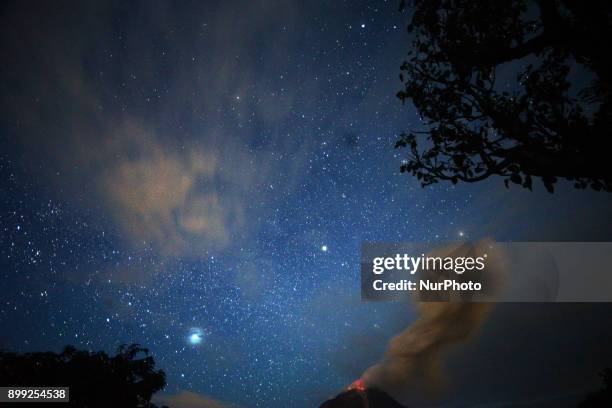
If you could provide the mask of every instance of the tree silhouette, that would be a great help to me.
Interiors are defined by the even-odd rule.
[[[604,384],[604,388],[601,389],[587,396],[587,397],[579,406],[579,408],[591,408],[608,407],[612,406],[612,369],[607,368],[602,371],[601,376],[603,380]]]
[[[164,387],[166,383],[164,371],[156,370],[154,359],[148,354],[148,350],[136,344],[121,346],[114,357],[102,352],[80,351],[67,345],[61,353],[41,352],[18,354],[10,352],[0,352],[0,383],[4,386],[65,386],[70,387],[68,407],[156,407],[150,401],[153,394]],[[39,402],[31,405],[38,406]],[[27,406],[24,402],[20,406]]]
[[[503,177],[506,187],[510,181],[532,190],[532,179],[539,176],[550,193],[559,177],[572,180],[576,188],[612,191],[612,172],[609,165],[610,153],[606,143],[612,123],[610,86],[612,71],[608,41],[612,36],[611,18],[612,2],[601,0],[586,1],[576,0],[414,0],[412,17],[408,27],[412,42],[407,60],[402,63],[400,77],[405,87],[396,95],[403,101],[412,100],[423,123],[414,130],[401,135],[395,147],[408,149],[409,153],[400,170],[417,176],[423,186],[443,181],[458,182],[476,182],[495,175]]]

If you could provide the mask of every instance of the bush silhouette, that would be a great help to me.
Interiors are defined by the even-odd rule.
[[[146,349],[136,344],[127,346],[120,346],[115,356],[110,356],[103,352],[91,352],[78,350],[71,346],[66,346],[61,353],[39,352],[20,354],[9,352],[0,352],[0,386],[70,386],[70,400],[68,407],[154,407],[150,401],[153,394],[163,388],[166,384],[165,373],[161,370],[155,370],[155,362]],[[20,403],[19,406],[24,407],[31,404]],[[40,406],[40,403],[31,403],[32,406]]]

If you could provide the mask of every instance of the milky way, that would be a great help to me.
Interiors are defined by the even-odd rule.
[[[23,351],[58,349],[68,343],[84,349],[114,351],[119,344],[136,342],[148,347],[168,378],[167,393],[192,392],[247,406],[313,406],[341,389],[382,356],[387,339],[415,316],[406,305],[359,303],[359,249],[362,242],[435,241],[492,235],[499,238],[518,237],[530,225],[522,215],[551,209],[561,215],[577,211],[573,192],[560,189],[558,202],[540,193],[519,192],[521,205],[509,209],[508,192],[496,182],[475,186],[438,185],[426,189],[399,171],[403,152],[393,149],[398,133],[420,122],[413,108],[396,100],[399,66],[406,50],[405,15],[397,12],[397,3],[350,1],[305,5],[286,2],[223,3],[219,5],[143,3],[64,7],[45,4],[36,12],[19,3],[2,7],[2,46],[12,62],[3,66],[0,178],[2,185],[1,207],[0,272],[5,289],[0,295],[0,347]]]

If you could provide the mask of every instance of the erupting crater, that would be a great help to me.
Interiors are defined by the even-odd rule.
[[[366,385],[363,379],[359,378],[349,385],[348,390],[355,390],[361,392],[365,392],[366,390]]]

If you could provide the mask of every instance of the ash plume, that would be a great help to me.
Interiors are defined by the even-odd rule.
[[[367,387],[376,387],[400,397],[417,390],[430,394],[440,390],[445,383],[444,366],[446,356],[453,347],[468,341],[476,335],[494,307],[494,303],[472,303],[458,294],[449,292],[444,294],[446,300],[432,302],[430,294],[416,292],[415,298],[418,317],[409,327],[391,339],[383,359],[366,370],[362,375],[361,379]],[[483,272],[492,288],[500,285],[502,274],[501,252],[495,250],[490,240],[484,240],[474,244],[461,244],[451,247],[438,248],[430,253],[431,256],[472,256],[479,254],[488,253],[487,266]],[[444,279],[438,274],[437,279]],[[422,274],[430,272],[418,271]],[[429,275],[430,279],[437,278]]]

